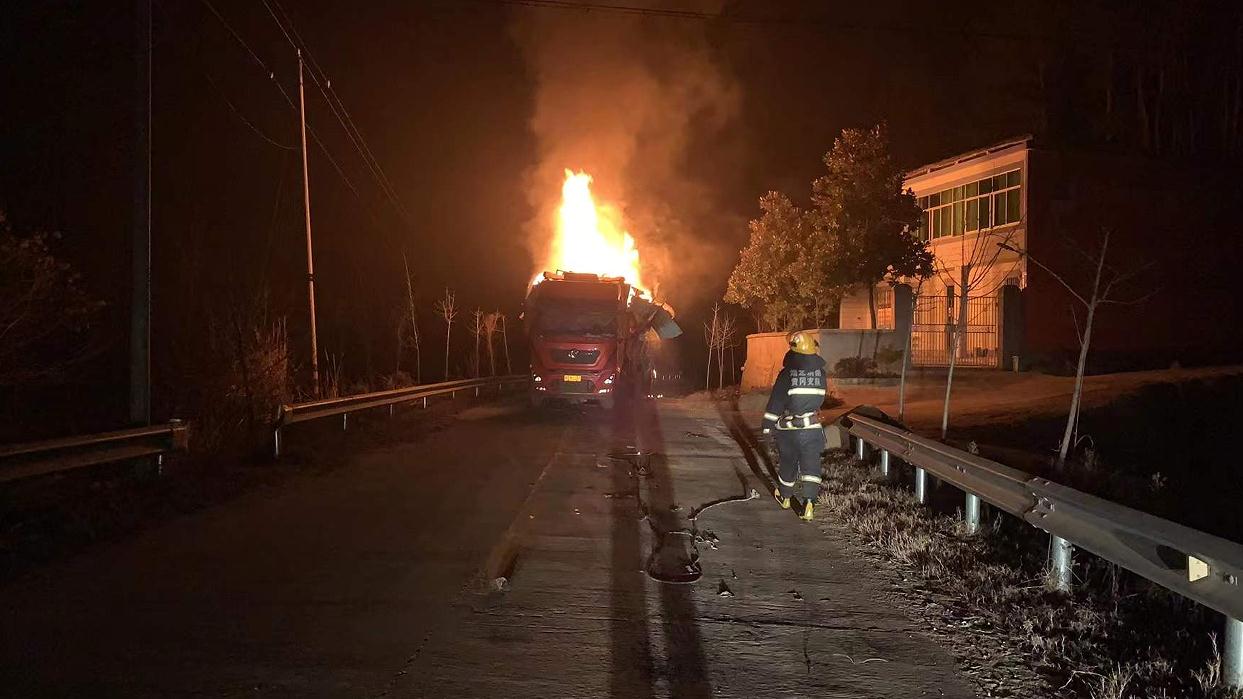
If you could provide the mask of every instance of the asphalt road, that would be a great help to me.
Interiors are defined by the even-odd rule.
[[[470,408],[446,428],[395,447],[370,448],[333,469],[266,489],[43,568],[0,589],[0,693],[6,696],[375,696],[638,697],[779,696],[864,697],[975,696],[948,655],[886,600],[887,587],[876,573],[845,555],[817,525],[802,524],[767,498],[766,463],[730,437],[732,418],[709,405],[645,402],[606,413],[597,409],[536,414],[514,406]],[[654,456],[636,460],[606,456],[635,446]],[[762,498],[742,499],[754,488]]]

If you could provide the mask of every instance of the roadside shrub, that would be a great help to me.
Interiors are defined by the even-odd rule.
[[[413,386],[415,382],[411,376],[407,373],[401,370],[382,376],[379,380],[379,385],[382,390],[391,390]]]
[[[284,318],[272,322],[262,319],[247,323],[236,317],[227,327],[211,333],[211,353],[215,359],[210,365],[216,369],[201,377],[203,389],[200,395],[201,410],[192,433],[191,450],[199,454],[251,450],[266,443],[268,430],[279,406],[293,398],[290,357]]]

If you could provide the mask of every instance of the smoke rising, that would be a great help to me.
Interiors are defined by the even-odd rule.
[[[599,203],[617,205],[625,227],[636,239],[646,283],[657,282],[659,294],[677,304],[699,301],[715,293],[736,250],[731,244],[742,223],[718,205],[720,182],[739,167],[738,147],[729,133],[740,112],[740,91],[710,44],[707,23],[584,11],[529,11],[517,15],[512,30],[536,86],[530,127],[537,140],[538,162],[527,174],[528,195],[536,215],[526,228],[533,257],[538,264],[546,260],[565,168],[584,170],[594,177],[593,190]]]

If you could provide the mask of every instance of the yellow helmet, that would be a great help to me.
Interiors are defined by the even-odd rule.
[[[817,354],[819,345],[817,331],[800,330],[791,333],[788,338],[789,344],[792,350],[797,353],[809,355]]]

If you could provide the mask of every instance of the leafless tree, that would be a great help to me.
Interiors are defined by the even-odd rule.
[[[925,280],[920,279],[912,291],[910,303],[910,318],[905,339],[900,374],[898,404],[898,422],[904,422],[905,397],[908,369],[911,363],[911,358],[913,331],[920,295]]]
[[[710,323],[705,321],[704,325],[705,341],[707,349],[707,364],[705,378],[705,390],[710,390],[710,378],[714,352],[717,344],[719,331],[720,303],[714,303],[712,310],[712,317]]]
[[[485,331],[485,315],[478,307],[472,314],[472,320],[473,324],[471,329],[474,340],[473,373],[475,377],[480,377],[480,340],[481,336]]]
[[[449,358],[451,331],[452,324],[456,317],[458,312],[454,293],[450,289],[446,287],[444,295],[436,304],[436,310],[446,325],[444,367],[444,379],[448,379]]]
[[[1098,253],[1077,250],[1095,269],[1090,292],[1082,293],[1066,282],[1063,277],[1023,251],[1004,243],[998,246],[1018,253],[1049,274],[1065,288],[1086,312],[1085,324],[1080,328],[1074,304],[1071,308],[1080,348],[1071,403],[1063,436],[1060,444],[1057,462],[1058,471],[1063,469],[1078,428],[1083,382],[1093,327],[1097,312],[1102,305],[1134,305],[1150,298],[1154,292],[1127,299],[1120,298],[1116,295],[1122,286],[1149,268],[1151,264],[1124,271],[1118,270],[1106,264],[1110,235],[1110,229],[1104,229]]]
[[[494,337],[499,331],[500,326],[503,321],[503,316],[498,310],[487,314],[484,318],[484,329],[487,339],[487,349],[489,361],[490,375],[496,375],[496,369]]]
[[[406,291],[406,307],[404,321],[399,324],[398,336],[399,368],[401,353],[408,346],[413,348],[415,355],[415,383],[421,383],[421,337],[418,323],[417,298],[414,289],[414,280],[403,251],[403,265],[405,273]]]
[[[957,286],[959,293],[954,311],[956,315],[951,324],[949,342],[950,356],[943,405],[941,428],[941,440],[947,438],[950,405],[954,376],[958,358],[963,349],[963,345],[969,322],[970,299],[986,296],[998,290],[1003,282],[995,282],[996,263],[1001,252],[1025,225],[1021,219],[1017,224],[1008,226],[1003,230],[990,229],[977,231],[968,245],[968,234],[960,235],[960,258],[959,278],[955,279],[943,262],[936,260],[936,272],[947,288]],[[1009,275],[1002,274],[1002,279]]]
[[[722,314],[718,328],[716,345],[718,372],[718,390],[723,388],[725,353],[727,349],[731,349],[736,340],[737,334],[737,323],[732,314],[727,312]]]
[[[502,337],[502,342],[504,349],[506,367],[506,373],[511,375],[513,373],[507,336],[507,316],[500,314],[500,330]]]

